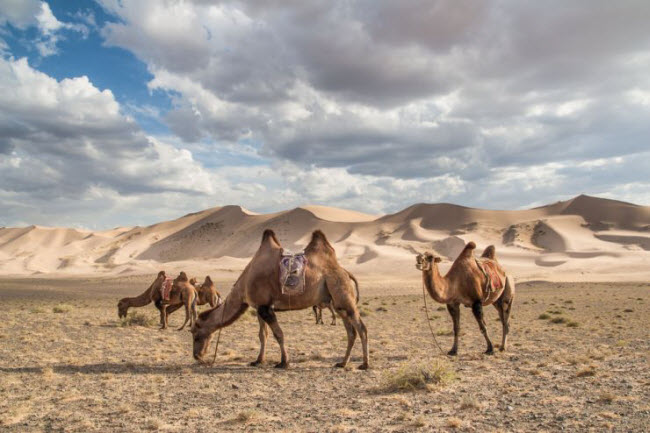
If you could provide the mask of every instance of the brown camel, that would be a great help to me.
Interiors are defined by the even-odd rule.
[[[493,354],[493,346],[488,334],[483,314],[483,306],[493,304],[498,311],[502,326],[502,342],[500,348],[501,352],[506,349],[510,314],[515,294],[515,286],[512,277],[507,275],[496,259],[494,246],[488,246],[480,259],[474,258],[473,252],[476,247],[475,242],[469,242],[452,265],[447,274],[443,277],[440,273],[437,264],[442,260],[429,252],[418,254],[416,261],[416,268],[422,271],[424,285],[431,296],[436,302],[446,304],[453,321],[454,343],[448,355],[457,355],[460,323],[460,304],[471,308],[487,344],[486,354]]]
[[[145,306],[153,302],[156,307],[160,312],[160,324],[162,329],[164,329],[167,322],[166,315],[170,314],[180,308],[184,304],[180,303],[166,305],[165,312],[163,314],[163,304],[161,292],[161,288],[166,278],[165,271],[160,271],[152,284],[141,294],[135,297],[127,297],[118,301],[118,316],[122,318],[126,317],[129,308],[134,307],[140,307]]]
[[[360,316],[355,300],[355,291],[349,274],[338,264],[335,252],[323,233],[319,230],[314,231],[310,242],[304,251],[307,260],[304,270],[304,291],[296,293],[283,293],[280,281],[280,262],[282,258],[283,249],[272,230],[264,230],[261,245],[234,285],[223,304],[214,309],[201,313],[193,329],[193,355],[198,361],[203,362],[213,334],[217,329],[230,325],[242,315],[250,305],[258,311],[260,350],[258,357],[251,365],[259,365],[264,362],[266,342],[268,333],[267,324],[270,328],[281,349],[281,361],[274,367],[279,368],[287,368],[289,363],[282,330],[277,322],[276,312],[303,309],[332,301],[335,309],[342,318],[347,332],[348,342],[346,353],[342,361],[336,364],[337,367],[346,367],[358,332],[361,338],[363,353],[363,361],[359,368],[365,369],[369,368],[368,353],[367,330]]]
[[[332,317],[331,325],[336,325],[336,317],[332,302],[327,303],[323,303],[318,305],[313,305],[313,311],[315,316],[316,324],[324,324],[322,316],[322,311],[326,308],[330,310]],[[358,282],[352,273],[346,270],[350,279],[352,279],[355,285],[356,295],[356,302],[358,305],[359,299],[359,289]]]
[[[212,281],[210,276],[206,276],[204,281],[202,284],[198,284],[198,281],[196,277],[194,277],[190,280],[190,284],[194,286],[198,294],[198,298],[197,305],[202,305],[209,304],[211,308],[213,308],[220,304],[222,299],[220,293],[216,289],[216,284]]]
[[[165,319],[164,329],[167,327],[167,318],[166,309],[168,305],[176,304],[179,303],[185,306],[185,310],[186,314],[184,323],[178,330],[182,330],[189,321],[192,328],[197,318],[197,292],[194,286],[190,282],[185,272],[181,271],[179,275],[174,279],[168,303],[163,302],[163,311]]]

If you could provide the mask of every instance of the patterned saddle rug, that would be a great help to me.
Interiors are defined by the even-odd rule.
[[[303,251],[296,254],[287,251],[282,254],[280,262],[280,282],[282,293],[299,294],[303,292],[305,287],[305,269],[308,261]]]
[[[161,293],[161,297],[163,301],[169,301],[173,285],[173,278],[171,277],[166,277],[160,289]]]
[[[486,278],[486,282],[484,290],[484,300],[487,300],[494,291],[501,290],[504,286],[503,282],[497,270],[497,265],[494,261],[490,260],[480,260],[476,259],[477,265]]]

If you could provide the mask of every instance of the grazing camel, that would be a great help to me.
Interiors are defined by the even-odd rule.
[[[175,301],[179,301],[183,306],[184,304],[186,314],[184,323],[178,330],[183,330],[189,320],[191,328],[197,320],[197,292],[194,286],[189,281],[185,272],[181,271],[179,275],[174,279],[170,296],[169,304]],[[166,309],[168,304],[163,301],[163,310],[165,321],[164,328],[167,328],[167,318]]]
[[[328,308],[332,315],[332,320],[331,325],[336,325],[336,317],[332,302],[327,303],[322,303],[318,305],[313,305],[313,310],[316,322],[316,324],[324,324],[322,316],[322,311],[324,308]],[[359,289],[358,282],[352,273],[346,270],[350,279],[352,279],[355,285],[356,295],[356,302],[358,305],[359,297]]]
[[[437,302],[446,304],[453,321],[454,343],[448,355],[457,355],[460,323],[460,304],[471,308],[487,344],[486,354],[493,354],[493,346],[488,334],[483,314],[483,306],[493,304],[498,311],[502,326],[502,342],[500,348],[501,352],[506,349],[510,314],[515,294],[515,286],[512,277],[506,274],[497,261],[494,246],[488,246],[480,259],[474,258],[473,252],[476,247],[475,242],[469,242],[454,262],[446,275],[442,277],[437,264],[442,260],[429,252],[418,254],[416,261],[416,268],[422,271],[423,282],[431,297]]]
[[[214,309],[202,312],[192,330],[193,338],[193,357],[202,363],[215,330],[233,324],[250,306],[257,310],[259,329],[260,350],[257,359],[250,364],[254,366],[264,363],[268,327],[270,327],[281,349],[281,361],[274,367],[279,368],[288,368],[289,362],[283,332],[277,321],[276,312],[303,309],[332,301],[335,309],[343,320],[348,335],[348,344],[344,359],[335,366],[342,367],[347,366],[357,333],[361,336],[363,355],[363,361],[359,369],[369,368],[367,330],[357,308],[352,280],[347,272],[338,264],[335,251],[321,231],[317,230],[313,232],[311,240],[303,252],[307,259],[304,269],[304,290],[296,293],[283,293],[280,281],[280,262],[282,258],[283,249],[272,230],[265,230],[259,248],[236,282],[223,304]]]
[[[209,304],[211,308],[218,306],[221,302],[222,298],[220,294],[216,289],[216,284],[212,281],[210,276],[206,276],[204,282],[201,284],[197,284],[198,282],[196,277],[194,277],[190,280],[190,284],[194,286],[198,294],[198,298],[197,305],[202,305]]]
[[[165,271],[160,271],[152,284],[141,294],[135,297],[128,297],[120,299],[118,303],[118,317],[123,318],[127,316],[128,309],[132,307],[140,307],[145,306],[153,302],[156,307],[160,312],[160,321],[161,329],[165,329],[167,321],[166,316],[179,309],[184,304],[180,303],[175,303],[167,305],[163,305],[163,301],[161,291],[162,286],[166,278]],[[165,306],[165,313],[163,313],[163,306]]]

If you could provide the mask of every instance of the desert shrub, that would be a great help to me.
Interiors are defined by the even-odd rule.
[[[566,323],[567,321],[568,320],[563,317],[555,317],[551,319],[551,323],[558,324]]]
[[[456,376],[455,372],[452,366],[448,361],[442,360],[436,360],[417,363],[404,363],[397,367],[396,369],[384,372],[382,376],[380,390],[387,392],[407,391],[411,390],[425,389],[432,385],[438,385],[443,386],[453,380]]]
[[[250,421],[257,417],[258,417],[258,413],[254,410],[245,410],[240,412],[239,412],[235,418],[235,421],[243,423],[245,423]]]
[[[30,310],[30,313],[37,314],[44,313],[47,311],[42,307],[35,307]]]
[[[551,317],[550,315],[546,313],[543,313],[538,316],[538,319],[542,320],[546,320],[550,318]]]
[[[124,327],[133,326],[137,326],[152,327],[156,325],[156,320],[150,317],[143,313],[139,312],[132,312],[125,317],[121,319],[120,326]]]
[[[566,325],[568,327],[578,327],[579,325],[579,323],[575,321],[571,320],[569,320]]]
[[[72,310],[74,308],[70,305],[66,304],[60,304],[55,306],[54,306],[52,310],[55,313],[66,313]]]

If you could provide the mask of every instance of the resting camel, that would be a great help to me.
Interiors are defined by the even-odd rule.
[[[437,264],[442,260],[429,252],[418,254],[416,261],[416,268],[422,271],[423,282],[428,292],[436,302],[446,304],[453,321],[454,343],[448,355],[457,355],[460,323],[460,304],[471,308],[487,344],[486,354],[493,354],[493,346],[488,334],[483,314],[483,306],[493,304],[499,312],[499,316],[502,323],[502,342],[500,348],[501,352],[506,349],[507,337],[509,330],[509,318],[515,294],[515,286],[512,277],[506,274],[497,261],[494,246],[488,246],[480,259],[474,259],[473,252],[476,247],[475,242],[469,242],[454,262],[446,275],[442,277]]]
[[[192,327],[196,321],[197,315],[197,292],[194,286],[189,281],[185,272],[181,272],[174,280],[170,296],[169,304],[177,300],[184,305],[186,314],[184,323],[178,330],[182,330],[189,321],[190,323],[190,327]],[[166,313],[167,304],[163,301],[163,310],[165,321],[165,329],[167,326],[167,319],[168,315]]]
[[[210,276],[206,276],[204,282],[199,285],[196,277],[191,278],[189,283],[194,286],[196,290],[198,295],[198,299],[197,304],[202,305],[209,304],[211,308],[216,307],[221,301],[221,297],[220,293],[216,290],[216,286],[212,280]]]
[[[336,317],[332,302],[322,303],[318,305],[313,305],[313,310],[316,320],[316,324],[324,324],[322,317],[322,310],[326,308],[329,309],[332,315],[332,320],[331,325],[336,325]],[[356,302],[358,305],[359,299],[359,289],[358,282],[352,273],[346,270],[350,279],[352,279],[355,285],[356,295]]]
[[[165,271],[160,271],[152,284],[141,294],[135,297],[127,297],[119,300],[118,305],[118,316],[122,318],[126,317],[129,308],[134,307],[140,307],[145,306],[153,302],[156,307],[160,312],[160,321],[161,329],[165,329],[167,321],[166,315],[170,314],[184,305],[178,302],[167,305],[163,314],[163,305],[161,293],[161,288],[166,278]]]
[[[319,229],[313,232],[311,240],[304,251],[306,257],[304,289],[301,293],[290,294],[282,292],[280,281],[280,265],[283,249],[272,230],[265,230],[259,248],[236,282],[223,304],[214,309],[202,312],[192,330],[193,338],[193,355],[199,362],[203,362],[213,334],[217,329],[230,325],[240,317],[249,306],[256,308],[259,325],[260,350],[257,359],[250,364],[254,366],[264,363],[268,327],[270,327],[281,351],[281,361],[274,367],[279,368],[288,368],[289,362],[283,332],[277,321],[276,311],[300,310],[332,301],[335,309],[342,318],[347,332],[348,340],[347,350],[343,359],[335,367],[346,367],[358,332],[361,338],[363,354],[363,361],[359,369],[369,368],[368,353],[367,330],[360,316],[356,303],[353,282],[348,273],[338,264],[335,252],[323,233]]]

